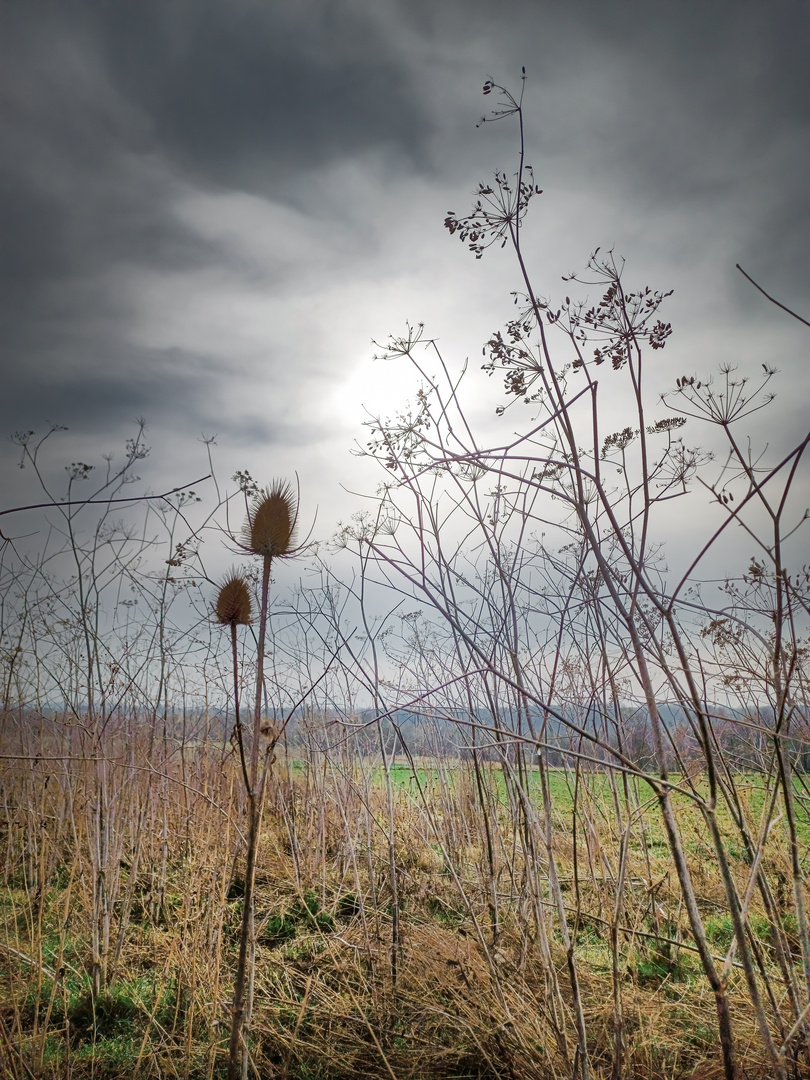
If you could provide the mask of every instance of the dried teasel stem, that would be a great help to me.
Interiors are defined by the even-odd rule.
[[[246,579],[236,571],[232,571],[220,587],[214,610],[216,620],[221,624],[230,626],[234,688],[234,704],[235,722],[234,733],[238,747],[245,786],[249,789],[249,784],[240,711],[239,680],[237,638],[237,626],[250,624],[251,618],[251,601],[250,592]]]
[[[257,667],[253,738],[251,749],[250,786],[255,796],[258,781],[258,770],[263,688],[264,684],[264,663],[269,585],[272,559],[288,557],[294,549],[298,510],[296,494],[287,482],[277,480],[269,487],[258,493],[249,509],[248,518],[243,531],[244,547],[251,552],[263,558],[263,566],[257,651]]]
[[[264,783],[259,784],[259,753],[262,724],[262,704],[264,684],[264,663],[270,575],[273,558],[285,558],[294,553],[297,512],[297,499],[290,484],[276,480],[270,487],[259,492],[249,508],[247,521],[243,531],[243,548],[263,559],[258,638],[255,703],[249,779],[246,775],[249,822],[244,895],[238,964],[234,988],[233,1013],[229,1052],[228,1080],[237,1080],[241,1056],[246,1064],[246,1049],[243,1045],[243,1030],[249,1022],[252,1002],[245,1000],[250,955],[251,969],[255,953],[254,908],[255,870],[261,817]]]

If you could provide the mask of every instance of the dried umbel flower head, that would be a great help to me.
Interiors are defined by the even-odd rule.
[[[215,615],[218,622],[225,625],[249,624],[251,617],[251,601],[249,588],[245,578],[239,573],[233,570],[220,588],[215,606]]]
[[[248,519],[244,529],[245,547],[256,555],[273,558],[284,557],[292,552],[294,545],[294,536],[297,517],[297,499],[290,485],[282,481],[274,481],[272,486],[259,492],[254,499],[248,513]]]

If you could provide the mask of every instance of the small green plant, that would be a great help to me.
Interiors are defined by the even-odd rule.
[[[144,1011],[123,984],[119,984],[113,992],[104,992],[96,997],[88,991],[72,1004],[67,1014],[72,1036],[77,1042],[82,1043],[88,1039],[111,1038],[124,1034],[132,1035],[135,1021]]]
[[[427,901],[427,909],[435,920],[441,925],[450,928],[454,928],[460,925],[464,920],[465,916],[464,912],[449,904],[437,895],[433,894]]]
[[[361,910],[361,903],[355,892],[347,892],[342,894],[338,897],[336,910],[339,918],[345,921],[349,921],[359,914]]]
[[[89,1042],[77,1049],[72,1056],[75,1065],[86,1061],[91,1064],[91,1075],[102,1076],[125,1076],[131,1073],[133,1062],[137,1060],[141,1038],[134,1034],[119,1033],[113,1036],[102,1038],[94,1042]]]
[[[319,931],[323,933],[331,933],[335,926],[335,918],[329,913],[322,910],[320,900],[316,893],[310,890],[305,893],[302,901],[298,900],[285,912],[269,916],[264,923],[258,937],[259,942],[267,947],[276,948],[292,940],[300,930]]]
[[[706,932],[708,940],[718,949],[727,950],[734,938],[734,929],[731,916],[727,914],[712,916],[706,919]]]
[[[635,975],[640,986],[658,986],[666,980],[674,978],[678,969],[665,961],[647,958],[638,962],[635,968]]]

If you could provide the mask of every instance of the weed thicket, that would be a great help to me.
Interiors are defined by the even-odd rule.
[[[394,793],[401,932],[399,975],[394,993],[388,958],[392,896],[387,884],[387,841],[378,824],[387,804],[384,775],[373,761],[358,755],[352,775],[324,772],[322,744],[313,742],[301,767],[281,758],[268,790],[256,884],[256,980],[250,1054],[258,1070],[285,1069],[288,1077],[401,1076],[557,1076],[560,1052],[549,1010],[534,921],[520,885],[528,868],[515,856],[509,800],[500,800],[491,824],[500,853],[498,945],[487,955],[476,936],[489,919],[486,831],[472,799],[476,779],[470,761],[457,760],[449,769],[454,797],[445,803],[438,834],[432,829],[428,809],[414,800],[402,768]],[[180,835],[191,817],[188,849],[170,850],[164,867],[161,836],[145,836],[115,981],[94,996],[89,952],[92,900],[71,829],[62,835],[51,881],[41,893],[23,871],[30,823],[23,814],[11,818],[7,838],[0,955],[8,1076],[23,1075],[22,1059],[43,1077],[109,1077],[131,1075],[225,1076],[231,997],[244,900],[244,847],[228,820],[239,820],[239,765],[232,754],[195,771],[195,792],[176,782],[159,799],[169,835]],[[628,1023],[625,1053],[637,1076],[686,1076],[719,1051],[700,963],[683,917],[666,846],[641,839],[657,822],[638,820],[621,925],[622,992]],[[581,965],[583,997],[597,1073],[611,1063],[612,913],[615,891],[599,870],[598,851],[616,841],[616,820],[580,828],[577,873],[569,819],[572,803],[557,775],[559,871],[569,933]],[[732,920],[722,912],[722,881],[709,863],[699,883],[711,948],[721,957],[733,939]],[[48,820],[73,818],[82,837],[89,808],[64,802],[70,787],[53,790],[43,776],[36,790],[39,812]],[[777,964],[768,920],[758,907],[748,921],[768,970]],[[3,780],[10,797],[22,779],[30,793],[28,771],[6,765]],[[565,971],[565,942],[557,931],[547,943],[558,972]],[[337,803],[348,787],[363,809],[348,820]],[[781,844],[769,853],[770,866],[788,868],[788,855]],[[740,967],[731,968],[729,992],[745,993]],[[147,775],[132,777],[140,799],[150,800]],[[598,771],[585,781],[596,795],[606,780]],[[679,814],[701,827],[693,807],[685,800]],[[801,956],[794,926],[791,934],[794,962]],[[65,764],[77,781],[81,761]],[[734,871],[745,881],[746,864],[739,860]],[[491,765],[493,791],[501,770]]]

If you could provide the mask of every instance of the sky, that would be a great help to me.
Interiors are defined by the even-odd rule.
[[[262,483],[298,472],[303,519],[317,515],[316,535],[326,537],[382,479],[376,468],[351,453],[369,417],[402,409],[417,384],[405,367],[373,360],[376,342],[423,321],[453,370],[472,358],[470,414],[494,432],[500,387],[477,371],[482,344],[511,314],[518,274],[507,252],[492,251],[479,263],[442,226],[447,210],[466,211],[478,181],[513,167],[517,131],[507,122],[475,127],[488,104],[480,89],[488,76],[517,91],[524,65],[528,155],[543,193],[526,228],[527,255],[540,293],[563,296],[562,274],[581,268],[598,245],[627,258],[626,281],[675,291],[664,313],[675,334],[650,375],[653,390],[666,389],[681,372],[704,374],[726,361],[757,371],[764,360],[779,368],[777,419],[759,433],[779,445],[804,435],[810,413],[808,331],[758,295],[734,267],[737,262],[787,306],[810,318],[810,4],[803,2],[503,0],[125,0],[119,3],[7,0],[0,9],[0,364],[0,478],[5,506],[31,501],[37,493],[9,435],[66,425],[49,445],[48,475],[63,476],[63,464],[121,454],[135,417],[146,418],[151,456],[141,469],[145,485],[159,492],[207,473],[204,439],[216,437],[215,462],[222,480],[244,468]],[[699,499],[685,513],[701,516]]]

